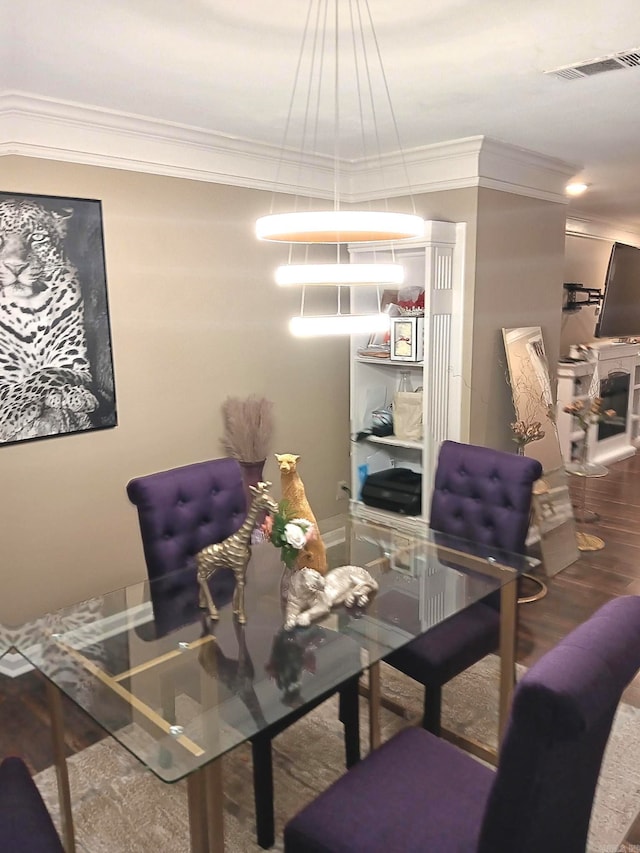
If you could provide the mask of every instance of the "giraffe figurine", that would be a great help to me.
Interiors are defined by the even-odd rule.
[[[242,526],[233,534],[221,542],[206,547],[196,554],[197,578],[200,587],[199,604],[202,609],[208,609],[211,618],[217,620],[219,615],[211,595],[207,582],[217,569],[223,566],[232,569],[236,583],[233,599],[233,613],[240,625],[246,624],[246,615],[244,609],[244,593],[247,566],[251,556],[251,537],[258,514],[264,509],[271,514],[277,512],[278,504],[269,493],[271,482],[260,482],[255,486],[249,486],[253,499]]]

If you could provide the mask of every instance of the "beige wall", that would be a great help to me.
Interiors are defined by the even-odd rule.
[[[514,416],[501,329],[522,326],[541,326],[548,358],[553,387],[560,340],[565,222],[566,209],[564,205],[488,189],[467,188],[418,196],[416,202],[419,213],[428,219],[466,223],[465,274],[465,317],[463,371],[465,391],[462,415],[462,439],[475,443],[511,451],[514,447],[509,426]]]
[[[253,236],[254,220],[269,210],[270,193],[213,184],[27,158],[5,157],[0,158],[0,187],[6,191],[102,199],[109,300],[119,426],[112,429],[0,447],[3,586],[0,621],[13,625],[30,616],[145,577],[135,509],[126,498],[125,487],[130,477],[221,455],[221,402],[229,395],[261,394],[273,400],[276,429],[273,451],[301,453],[301,473],[318,519],[336,514],[336,482],[348,478],[348,343],[339,339],[296,340],[290,336],[286,321],[299,310],[299,293],[275,287],[272,270],[283,258],[283,248],[259,242]],[[264,473],[279,484],[274,462],[269,460]]]
[[[478,207],[473,325],[470,441],[505,450],[514,449],[509,425],[514,415],[507,377],[506,362],[501,329],[523,326],[541,326],[553,387],[560,339],[564,245],[565,207],[561,204],[480,188]]]
[[[220,455],[221,404],[228,395],[262,394],[274,401],[276,427],[273,451],[301,453],[301,471],[315,515],[322,520],[345,508],[335,502],[336,482],[348,478],[348,342],[340,339],[297,340],[288,335],[287,320],[299,310],[299,292],[279,289],[272,283],[272,270],[283,258],[282,248],[254,240],[254,219],[270,209],[270,193],[220,185],[27,158],[0,157],[0,185],[3,190],[102,199],[119,426],[113,429],[0,447],[3,487],[1,496],[3,589],[0,620],[12,625],[39,613],[146,576],[135,511],[126,498],[125,483],[134,476]],[[560,319],[564,218],[562,206],[488,190],[470,188],[417,196],[417,212],[425,218],[466,223],[465,282],[468,320],[465,338],[463,438],[512,450],[508,425],[512,416],[500,330],[503,326],[542,325],[550,361],[557,357]],[[278,483],[275,465],[270,458],[264,474]],[[327,295],[317,310],[335,310]]]

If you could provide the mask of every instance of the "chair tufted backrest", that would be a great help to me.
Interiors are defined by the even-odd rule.
[[[520,853],[582,853],[586,848],[590,817],[603,755],[615,713],[624,689],[640,668],[640,596],[626,596],[609,601],[595,615],[573,631],[527,672],[516,689],[509,723],[484,817],[478,853],[497,853],[516,850]]]
[[[484,545],[523,554],[528,528],[533,483],[542,475],[542,466],[537,460],[489,448],[446,440],[442,443],[439,454],[431,505],[430,528]]]
[[[246,515],[246,502],[241,467],[234,458],[221,458],[188,465],[132,479],[127,486],[128,497],[136,507],[149,579],[158,582],[150,585],[157,629],[160,635],[188,621],[198,612],[195,556],[203,547],[222,541],[239,529]],[[233,587],[233,580],[228,573],[218,572],[211,583],[214,599],[226,598]],[[188,571],[172,577],[172,573],[189,566]]]

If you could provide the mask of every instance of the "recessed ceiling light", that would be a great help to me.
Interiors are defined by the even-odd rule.
[[[567,184],[565,190],[568,195],[577,196],[582,194],[588,189],[588,185],[584,183],[578,182],[574,182]]]

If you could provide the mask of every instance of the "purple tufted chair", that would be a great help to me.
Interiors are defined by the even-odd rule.
[[[240,527],[246,515],[246,501],[240,464],[233,458],[221,458],[188,465],[132,479],[127,486],[128,497],[136,507],[149,579],[153,581],[151,592],[155,621],[155,639],[195,619],[199,615],[195,555],[204,547],[224,540]],[[231,570],[216,572],[209,584],[217,606],[228,602],[232,596],[235,582]],[[188,569],[175,575],[178,569]]]
[[[480,446],[444,441],[440,449],[431,506],[430,527],[434,530],[469,540],[481,547],[486,547],[524,554],[531,504],[532,484],[542,475],[542,467],[537,460]],[[423,726],[435,734],[440,734],[441,690],[445,683],[499,647],[499,594],[494,594],[446,620],[405,646],[391,653],[386,659],[389,664],[425,686]]]
[[[47,809],[24,761],[15,755],[4,759],[0,765],[0,850],[10,853],[64,853],[63,847]]]
[[[127,486],[128,497],[137,508],[144,553],[151,585],[154,626],[151,635],[141,634],[145,639],[156,639],[200,618],[195,556],[202,548],[225,539],[240,527],[246,515],[246,500],[241,467],[235,459],[221,458],[188,465],[132,479]],[[252,748],[257,837],[260,847],[267,848],[274,844],[273,785],[271,740],[298,719],[335,693],[339,692],[340,718],[344,725],[346,762],[349,767],[359,759],[358,680],[357,676],[300,708],[293,709],[286,717],[266,727],[251,739]],[[233,573],[218,570],[209,581],[214,603],[218,608],[231,600],[235,584]],[[345,640],[345,652],[360,655],[359,647],[348,648]],[[232,665],[220,658],[221,670]],[[251,713],[262,713],[258,705]],[[188,571],[176,571],[187,566]]]
[[[284,853],[345,853],[349,851],[423,853],[581,853],[585,852],[591,811],[605,746],[622,692],[640,666],[640,596],[627,596],[610,601],[545,655],[526,674],[517,687],[496,772],[421,727],[405,729],[353,768],[293,819],[285,828]]]

